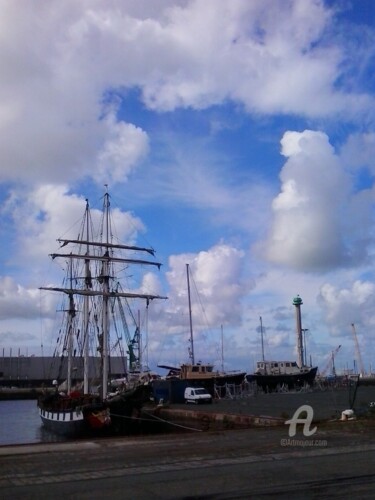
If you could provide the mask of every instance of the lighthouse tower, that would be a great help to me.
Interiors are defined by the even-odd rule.
[[[298,366],[301,368],[303,365],[303,358],[304,360],[303,351],[302,329],[301,310],[301,305],[303,304],[302,300],[298,294],[293,300],[293,305],[295,306],[296,320],[297,347],[298,357]]]

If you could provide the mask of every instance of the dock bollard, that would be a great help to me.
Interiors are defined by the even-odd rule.
[[[341,417],[341,421],[352,420],[356,419],[355,418],[355,415],[353,410],[352,409],[349,409],[342,411]]]

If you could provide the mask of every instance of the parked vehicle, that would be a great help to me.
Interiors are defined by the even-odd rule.
[[[209,394],[205,388],[201,387],[188,387],[185,389],[185,393],[184,395],[186,404],[187,403],[192,403],[196,404],[203,403],[212,403],[212,398],[211,394]]]

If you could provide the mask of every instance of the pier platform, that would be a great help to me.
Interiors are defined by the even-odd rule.
[[[169,404],[161,405],[152,412],[158,418],[183,425],[195,427],[206,430],[210,429],[222,430],[283,425],[285,421],[291,418],[301,405],[309,405],[313,410],[313,422],[323,422],[340,419],[343,411],[352,408],[358,416],[368,413],[373,406],[375,412],[375,386],[362,386],[354,387],[329,388],[321,389],[317,388],[299,391],[272,393],[244,394],[233,398],[215,399],[212,404],[197,405],[191,404]]]

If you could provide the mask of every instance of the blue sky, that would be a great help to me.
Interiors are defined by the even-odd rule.
[[[6,351],[38,354],[42,342],[46,353],[53,344],[53,302],[41,303],[39,287],[59,278],[47,258],[56,248],[56,240],[80,217],[88,197],[95,212],[108,183],[120,235],[133,242],[152,245],[164,267],[146,279],[170,298],[150,311],[147,349],[150,366],[187,361],[188,334],[185,266],[188,262],[205,309],[204,321],[195,316],[196,356],[220,365],[221,325],[224,335],[226,368],[252,370],[260,354],[259,317],[263,319],[268,359],[295,359],[295,325],[292,298],[298,293],[303,299],[303,327],[307,329],[307,350],[315,365],[325,366],[333,349],[342,344],[336,363],[337,369],[352,368],[356,356],[351,324],[355,324],[366,370],[373,369],[375,348],[374,221],[375,134],[374,129],[375,6],[372,1],[266,0],[196,0],[27,2],[20,6],[5,0],[1,7],[0,177],[1,244],[0,255],[0,347]]]

